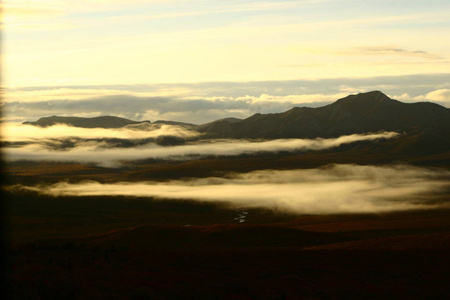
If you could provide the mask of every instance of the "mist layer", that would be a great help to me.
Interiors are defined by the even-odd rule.
[[[450,175],[448,171],[427,169],[405,166],[385,166],[332,165],[324,168],[303,170],[282,171],[268,170],[240,174],[226,178],[210,178],[186,180],[176,180],[165,182],[123,182],[111,184],[103,184],[96,182],[86,182],[77,184],[61,183],[48,186],[36,186],[32,187],[16,186],[12,188],[32,190],[44,194],[56,196],[66,195],[75,196],[122,196],[145,197],[168,199],[189,199],[195,201],[208,201],[226,203],[236,207],[262,207],[282,211],[311,214],[360,213],[371,213],[443,207],[449,207],[445,195],[450,187],[449,181]]]
[[[50,150],[42,144],[42,140],[38,143],[27,144],[22,147],[8,148],[3,149],[6,161],[14,161],[19,160],[69,162],[92,163],[107,167],[118,166],[123,162],[147,159],[179,160],[194,159],[210,156],[233,156],[245,154],[266,153],[274,153],[284,151],[290,152],[312,150],[322,150],[340,146],[344,144],[356,142],[395,138],[398,134],[394,132],[385,132],[373,134],[355,134],[336,138],[326,139],[319,138],[315,139],[282,139],[266,141],[231,140],[211,140],[178,146],[165,147],[152,143],[143,146],[130,148],[99,148],[99,145],[90,143],[63,151]]]

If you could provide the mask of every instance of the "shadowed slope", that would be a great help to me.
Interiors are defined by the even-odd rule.
[[[22,124],[36,125],[34,126],[47,127],[52,126],[58,124],[63,124],[76,127],[87,128],[120,128],[131,124],[148,123],[151,121],[146,121],[140,122],[118,117],[112,116],[103,116],[91,118],[71,117],[55,116],[50,117],[44,117],[35,122],[25,122]]]
[[[218,121],[208,126],[198,127],[199,130],[205,132],[208,136],[226,138],[314,138],[319,137],[326,138],[358,133],[385,131],[394,131],[399,132],[415,130],[421,130],[427,132],[435,131],[439,134],[450,135],[450,109],[431,103],[417,103],[407,104],[391,99],[379,91],[346,96],[327,106],[316,108],[296,107],[286,112],[277,114],[256,114],[239,122]]]

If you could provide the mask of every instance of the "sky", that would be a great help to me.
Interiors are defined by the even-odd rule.
[[[199,124],[226,117],[246,118],[255,113],[283,112],[294,106],[322,106],[352,93],[379,90],[398,100],[406,102],[431,101],[450,108],[450,2],[446,0],[338,0],[267,1],[163,0],[15,0],[3,1],[2,48],[3,121],[23,121],[51,115],[85,116],[116,115],[138,120],[173,120]]]

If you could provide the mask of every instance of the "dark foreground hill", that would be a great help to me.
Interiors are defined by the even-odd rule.
[[[11,205],[12,239],[25,241],[11,250],[10,289],[13,297],[7,299],[268,299],[449,299],[448,271],[450,266],[449,245],[449,210],[406,211],[388,214],[342,215],[280,215],[276,212],[249,209],[249,223],[233,223],[236,212],[229,208],[210,203],[112,197],[51,197],[28,193],[25,198],[17,195]]]

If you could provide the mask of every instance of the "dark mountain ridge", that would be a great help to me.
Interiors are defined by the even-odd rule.
[[[400,133],[401,137],[382,144],[377,151],[416,155],[443,153],[450,153],[450,110],[437,104],[425,102],[415,103],[405,103],[391,99],[380,91],[373,91],[344,97],[331,104],[319,108],[295,107],[283,113],[263,114],[257,114],[245,119],[227,118],[200,125],[196,125],[169,121],[158,121],[153,123],[176,125],[203,133],[198,139],[232,138],[237,139],[272,139],[295,138],[335,138],[343,135],[371,133],[386,131],[392,131]],[[118,128],[130,125],[152,123],[148,121],[139,122],[112,116],[105,116],[93,118],[65,117],[53,116],[40,119],[36,122],[27,122],[23,123],[44,127],[60,124],[66,124],[71,126],[89,128]],[[161,141],[164,145],[177,145],[185,142],[172,139]]]
[[[256,114],[239,122],[227,122],[223,120],[211,123],[207,126],[201,126],[197,127],[199,131],[210,137],[221,138],[263,138],[267,139],[284,138],[331,138],[350,134],[385,131],[408,132],[415,130],[420,130],[430,133],[434,132],[450,136],[450,110],[437,104],[423,102],[406,104],[392,99],[377,90],[372,92],[350,95],[326,106],[316,108],[300,107],[295,107],[283,113],[271,114]]]
[[[48,127],[59,124],[64,124],[69,126],[85,128],[119,128],[130,125],[142,124],[149,123],[156,124],[175,125],[187,128],[192,128],[198,125],[188,123],[162,120],[158,120],[152,123],[152,122],[148,120],[142,121],[136,121],[124,118],[113,116],[102,116],[89,118],[77,117],[55,116],[49,117],[43,117],[35,122],[22,122],[25,124],[37,126],[42,127]]]
[[[24,124],[32,125],[42,127],[47,127],[52,126],[58,124],[63,124],[76,127],[87,128],[120,128],[131,124],[150,123],[150,121],[134,121],[127,119],[119,117],[113,116],[102,116],[90,118],[76,117],[53,116],[49,117],[43,117],[35,122],[24,122]]]
[[[411,103],[405,103],[391,99],[380,91],[373,91],[348,96],[328,105],[316,108],[302,107],[295,107],[283,113],[263,114],[258,113],[243,120],[235,118],[226,118],[199,125],[170,121],[156,121],[155,123],[183,126],[204,133],[206,138],[262,138],[266,139],[289,138],[331,138],[349,134],[386,131],[407,132],[420,130],[429,133],[435,133],[441,135],[450,135],[450,110],[437,104],[427,102]],[[46,127],[58,124],[87,128],[120,128],[131,124],[152,123],[148,121],[135,121],[113,116],[103,116],[91,118],[53,116],[40,118],[37,122],[25,122],[23,123],[42,127]]]

